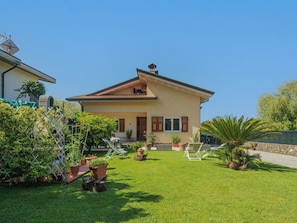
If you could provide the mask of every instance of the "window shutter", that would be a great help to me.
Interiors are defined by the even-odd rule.
[[[163,117],[152,117],[152,132],[162,132],[163,130]]]
[[[182,117],[182,132],[188,132],[188,117]]]
[[[119,132],[125,132],[125,119],[119,119]]]

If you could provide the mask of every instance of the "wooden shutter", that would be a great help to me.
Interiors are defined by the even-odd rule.
[[[188,132],[188,117],[183,117],[181,118],[182,120],[182,132]]]
[[[152,117],[152,132],[162,132],[163,130],[163,117]]]
[[[119,132],[125,132],[125,119],[119,119]]]

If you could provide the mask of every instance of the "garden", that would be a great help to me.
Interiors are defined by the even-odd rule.
[[[45,111],[40,108],[33,111],[30,107],[12,108],[0,102],[0,110],[2,121],[0,125],[0,174],[1,178],[0,191],[0,222],[295,222],[297,215],[295,208],[297,204],[296,197],[297,170],[260,161],[259,157],[249,156],[248,150],[243,147],[245,141],[271,134],[267,129],[267,125],[257,120],[231,117],[223,118],[219,117],[202,125],[202,131],[222,139],[226,143],[201,161],[190,161],[184,157],[184,151],[147,151],[148,156],[141,162],[134,160],[137,148],[144,145],[140,143],[133,149],[127,152],[126,157],[114,157],[108,161],[105,183],[106,190],[99,193],[83,189],[83,178],[95,175],[90,172],[68,184],[52,180],[59,176],[63,177],[72,164],[78,164],[90,151],[83,150],[94,145],[100,145],[102,138],[109,138],[115,126],[115,121],[103,117],[80,113],[71,118],[67,118],[58,110]],[[95,155],[100,158],[89,164],[95,166],[101,164],[106,152],[98,151]],[[48,177],[43,183],[37,179],[41,177]],[[243,164],[248,166],[242,171]],[[231,168],[230,163],[235,164]],[[24,182],[20,182],[21,177]]]

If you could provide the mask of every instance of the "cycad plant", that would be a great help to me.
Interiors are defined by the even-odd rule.
[[[228,116],[224,118],[222,117],[217,117],[213,119],[202,124],[201,131],[204,134],[208,134],[216,138],[220,139],[222,143],[226,144],[216,152],[217,157],[229,163],[235,163],[234,169],[239,169],[239,167],[245,164],[246,156],[249,154],[240,148],[245,142],[257,139],[262,138],[275,133],[274,131],[268,131],[269,127],[267,123],[260,121],[262,120],[251,118],[246,120],[243,115],[239,119],[236,117]]]

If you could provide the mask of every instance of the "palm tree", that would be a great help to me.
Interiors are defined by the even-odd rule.
[[[236,117],[228,116],[224,118],[222,117],[217,117],[213,119],[202,124],[201,131],[204,134],[208,134],[216,138],[220,139],[222,143],[226,143],[222,150],[218,151],[219,158],[225,159],[228,162],[237,162],[236,169],[243,164],[244,160],[247,160],[247,154],[241,147],[245,142],[265,137],[275,133],[275,131],[268,131],[270,126],[266,123],[260,120],[252,118],[246,120],[243,115],[239,119]]]

